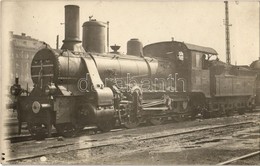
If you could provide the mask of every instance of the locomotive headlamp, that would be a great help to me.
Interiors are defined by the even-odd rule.
[[[10,91],[11,94],[15,96],[18,96],[20,93],[22,89],[21,89],[20,85],[13,84],[15,85],[11,86]]]
[[[15,82],[16,83],[12,85],[10,89],[10,91],[11,95],[18,96],[19,96],[22,91],[21,85],[19,83],[19,79],[16,75]]]
[[[15,90],[12,86],[11,89],[11,94],[14,95],[16,94],[16,88]]]

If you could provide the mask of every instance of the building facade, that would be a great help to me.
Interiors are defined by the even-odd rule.
[[[20,35],[15,34],[12,32],[10,32],[10,56],[11,54],[10,61],[11,61],[10,65],[11,69],[10,76],[11,83],[14,83],[15,77],[17,76],[19,77],[19,81],[22,87],[25,88],[27,87],[27,83],[30,89],[32,89],[33,84],[31,78],[31,71],[30,67],[31,65],[32,59],[36,52],[43,46],[43,42],[26,35],[27,34],[23,33]]]

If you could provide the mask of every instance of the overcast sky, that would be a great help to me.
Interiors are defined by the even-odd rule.
[[[142,41],[144,45],[161,41],[169,41],[173,36],[175,40],[198,45],[212,47],[218,52],[221,60],[225,61],[225,30],[223,22],[225,15],[225,7],[224,2],[219,1],[211,2],[203,1],[197,2],[187,1],[183,2],[179,1],[164,1],[160,0],[146,1],[117,1],[112,0],[108,1],[3,1],[2,5],[3,19],[3,29],[4,35],[11,31],[17,34],[23,33],[50,44],[55,49],[56,35],[60,35],[60,46],[64,36],[64,25],[59,24],[64,22],[64,6],[69,4],[80,5],[80,26],[86,21],[91,14],[94,19],[105,22],[110,21],[110,45],[116,44],[121,46],[120,52],[126,52],[126,42],[131,38],[138,38]],[[230,26],[232,64],[249,64],[254,60],[258,59],[259,53],[259,4],[257,1],[247,2],[234,2],[229,2],[230,21],[231,27]]]

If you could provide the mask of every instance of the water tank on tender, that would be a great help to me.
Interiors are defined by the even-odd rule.
[[[106,49],[106,23],[100,22],[95,20],[91,20],[89,21],[88,21],[83,24],[83,39],[82,43],[85,50],[85,51],[89,52],[104,53]]]
[[[127,42],[127,54],[129,55],[142,56],[143,54],[143,46],[141,42],[140,43],[139,39],[135,39],[137,38],[133,39],[132,39]]]

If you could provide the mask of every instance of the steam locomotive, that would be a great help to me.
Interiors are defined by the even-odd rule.
[[[199,46],[177,41],[168,41],[150,44],[144,47],[138,39],[131,39],[127,44],[127,55],[118,52],[119,46],[112,46],[113,52],[107,53],[105,41],[107,24],[94,20],[89,20],[83,24],[83,38],[82,45],[79,36],[79,7],[74,5],[66,5],[65,10],[65,39],[61,49],[52,49],[47,45],[36,53],[31,64],[31,77],[35,86],[29,94],[23,95],[24,91],[16,78],[16,83],[11,87],[11,92],[16,98],[16,109],[18,113],[20,131],[22,122],[27,122],[29,132],[34,136],[44,135],[51,136],[52,126],[56,128],[57,132],[65,136],[71,136],[85,127],[91,125],[95,125],[102,131],[109,131],[118,123],[128,128],[133,128],[144,122],[148,122],[154,125],[158,125],[168,120],[180,121],[198,116],[209,117],[221,114],[229,114],[235,110],[242,114],[245,109],[253,109],[255,105],[256,85],[257,73],[249,68],[229,65],[219,61],[217,57],[218,53],[212,48]]]

